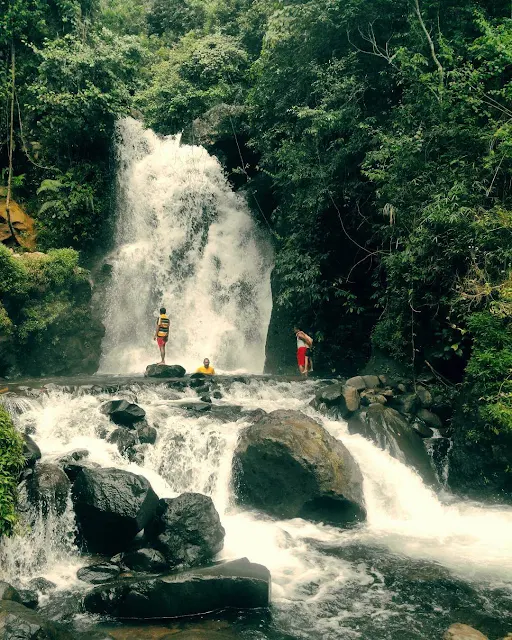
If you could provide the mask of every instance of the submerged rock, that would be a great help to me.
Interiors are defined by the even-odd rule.
[[[349,418],[348,425],[350,433],[358,433],[371,440],[382,449],[389,452],[392,456],[405,463],[414,467],[427,482],[436,483],[435,474],[428,454],[422,439],[411,427],[407,419],[397,411],[381,404],[373,404]]]
[[[32,609],[36,609],[39,603],[39,597],[37,591],[33,589],[19,589],[19,595],[21,600],[21,604],[22,604],[28,608]]]
[[[200,565],[212,559],[223,547],[225,531],[221,524],[219,516],[210,497],[197,493],[185,493],[174,499],[163,499],[159,501],[155,517],[147,526],[145,530],[146,538],[150,545],[162,553],[169,566],[191,567]]]
[[[41,457],[41,452],[38,446],[32,438],[27,434],[23,434],[23,456],[25,460],[25,465],[29,467],[34,465]]]
[[[236,494],[239,501],[267,512],[278,517],[289,518],[299,516],[304,508],[308,509],[315,501],[328,499],[337,503],[335,507],[341,510],[345,509],[361,515],[364,510],[364,502],[362,486],[363,478],[358,466],[345,446],[329,434],[320,424],[298,411],[278,410],[262,416],[260,420],[242,431],[233,457],[233,474]]]
[[[140,443],[155,444],[157,437],[157,432],[156,428],[151,426],[146,423],[137,426],[137,432]]]
[[[20,603],[21,601],[21,597],[19,593],[13,586],[8,583],[4,581],[0,581],[0,601],[8,600],[13,601]]]
[[[171,365],[152,364],[147,366],[144,376],[146,377],[169,378],[180,378],[184,376],[186,372],[185,368],[177,364]]]
[[[80,534],[89,551],[112,553],[123,550],[139,531],[143,529],[154,516],[158,502],[158,498],[147,480],[141,476],[115,468],[82,468],[74,483],[72,494],[77,522]]]
[[[138,443],[137,433],[122,427],[116,429],[108,436],[107,440],[109,443],[113,443],[117,445],[117,449],[122,456],[126,453]]]
[[[488,640],[487,637],[475,629],[467,625],[459,623],[457,623],[450,626],[443,636],[443,640]]]
[[[9,601],[0,601],[0,637],[4,640],[73,640],[71,635],[54,623],[47,620],[34,611],[17,602]]]
[[[29,588],[34,590],[43,594],[47,594],[52,591],[56,588],[56,584],[49,580],[41,576],[31,579],[28,584]]]
[[[135,423],[142,421],[145,417],[145,411],[136,404],[127,402],[125,399],[109,401],[100,406],[101,413],[108,416],[115,424],[127,427],[132,428]]]
[[[78,570],[77,577],[81,580],[93,584],[101,584],[112,580],[118,577],[120,573],[120,569],[116,564],[110,563],[101,563],[89,565]]]
[[[146,619],[189,616],[229,608],[249,609],[268,606],[270,598],[270,573],[264,566],[251,563],[244,557],[243,559],[218,564],[211,567],[196,569],[174,574],[152,577],[121,579],[94,589],[85,596],[84,607],[90,613],[109,615],[122,619],[137,618]]]

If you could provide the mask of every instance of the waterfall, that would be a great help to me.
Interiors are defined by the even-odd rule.
[[[118,123],[117,225],[114,250],[106,261],[112,265],[112,277],[105,304],[105,335],[100,368],[101,372],[134,373],[143,372],[147,364],[158,361],[158,350],[152,339],[160,305],[167,309],[171,325],[166,361],[181,364],[189,370],[195,370],[207,356],[217,370],[262,372],[266,334],[271,312],[270,272],[272,265],[272,253],[268,242],[258,230],[243,199],[232,191],[217,160],[202,147],[182,144],[179,136],[160,137],[129,117]]]

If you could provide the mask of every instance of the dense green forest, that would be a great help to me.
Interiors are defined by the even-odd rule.
[[[512,448],[512,12],[510,0],[211,0],[0,0],[0,162],[3,184],[37,221],[39,250],[70,248],[80,251],[82,264],[89,264],[108,247],[112,229],[115,120],[133,114],[162,135],[183,132],[183,141],[203,144],[220,158],[234,187],[245,192],[257,222],[272,236],[276,253],[273,284],[275,316],[295,322],[315,333],[319,360],[326,371],[356,370],[373,352],[393,359],[412,372],[433,371],[441,386],[458,389],[459,438],[483,460],[476,471],[460,462],[462,474],[510,491],[512,474],[507,458]],[[11,348],[27,339],[27,322],[34,306],[27,297],[13,319],[12,288],[0,290],[0,340],[11,340]],[[64,294],[60,291],[44,303],[52,310]],[[14,262],[0,253],[3,270]],[[497,471],[488,459],[501,458]]]

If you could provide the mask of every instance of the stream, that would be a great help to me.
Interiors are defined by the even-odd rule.
[[[349,435],[344,421],[332,421],[308,406],[320,381],[284,381],[246,376],[243,383],[225,378],[219,383],[223,398],[213,403],[269,411],[280,409],[298,409],[320,421],[331,434],[342,441],[356,459],[363,473],[367,520],[345,530],[333,522],[315,522],[297,519],[281,521],[235,506],[230,485],[232,456],[239,431],[247,425],[244,421],[220,422],[212,415],[193,415],[175,404],[181,399],[196,396],[191,388],[178,391],[161,384],[144,385],[135,381],[114,395],[79,388],[72,392],[56,388],[36,397],[11,397],[4,399],[20,430],[29,432],[42,450],[42,461],[51,461],[75,449],[89,450],[89,462],[130,471],[147,477],[159,497],[173,497],[189,490],[211,496],[227,533],[220,558],[246,557],[269,568],[272,576],[272,603],[270,612],[228,613],[202,621],[140,625],[125,625],[84,614],[79,607],[80,598],[90,586],[77,579],[76,572],[82,566],[98,559],[81,555],[74,543],[74,514],[70,503],[63,516],[38,521],[34,527],[13,538],[3,540],[0,547],[0,578],[22,588],[31,578],[43,576],[58,586],[40,600],[42,612],[72,629],[82,630],[97,626],[107,629],[116,638],[159,638],[171,631],[199,624],[201,629],[223,628],[224,637],[281,640],[308,638],[313,640],[364,639],[414,640],[439,638],[453,621],[473,625],[494,640],[512,630],[512,508],[462,500],[442,490],[437,496],[414,471],[358,435]],[[146,410],[148,422],[159,430],[156,445],[147,445],[144,462],[140,466],[123,458],[115,446],[98,437],[112,426],[99,409],[101,403],[114,397],[136,402]]]

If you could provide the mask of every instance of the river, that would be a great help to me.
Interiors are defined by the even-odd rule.
[[[268,566],[272,575],[272,607],[269,615],[258,613],[230,617],[230,633],[239,638],[335,640],[341,638],[412,640],[439,638],[452,621],[470,623],[497,639],[512,628],[512,508],[498,505],[485,505],[459,499],[446,492],[436,495],[414,471],[358,435],[349,435],[344,421],[331,421],[308,406],[318,382],[249,379],[248,383],[224,381],[221,385],[223,399],[213,402],[250,408],[302,410],[321,422],[330,433],[342,441],[357,460],[364,477],[364,493],[368,512],[367,521],[345,530],[333,524],[296,519],[281,521],[235,506],[230,486],[231,458],[243,421],[223,423],[208,415],[197,417],[176,406],[176,400],[196,395],[192,390],[175,391],[162,385],[133,385],[116,395],[136,402],[146,410],[149,422],[158,425],[158,441],[149,447],[141,467],[120,456],[115,446],[98,437],[109,421],[98,408],[111,395],[77,391],[73,393],[54,389],[38,398],[22,398],[17,403],[17,425],[30,431],[42,450],[43,460],[50,461],[73,449],[88,449],[90,462],[124,469],[146,476],[160,497],[171,497],[188,490],[211,495],[227,533],[221,558],[245,557]],[[0,551],[1,577],[21,587],[33,576],[44,576],[57,584],[57,592],[44,598],[47,614],[77,629],[90,626],[91,618],[76,610],[76,601],[88,586],[76,579],[76,569],[92,560],[80,555],[73,542],[74,519],[71,505],[62,517],[39,525],[25,535],[3,541]],[[128,638],[127,630],[109,626],[118,638]],[[147,628],[148,637],[160,637],[154,627]]]

